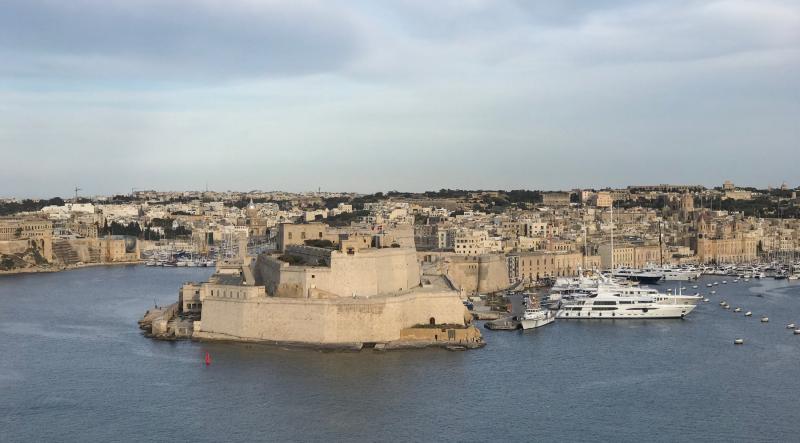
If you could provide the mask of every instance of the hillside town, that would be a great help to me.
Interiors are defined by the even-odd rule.
[[[716,188],[685,185],[631,186],[621,189],[558,191],[477,191],[445,190],[421,193],[392,192],[371,194],[316,192],[169,192],[133,190],[129,195],[43,200],[4,200],[0,201],[0,269],[1,273],[52,271],[94,264],[141,263],[156,266],[209,266],[217,260],[238,255],[245,246],[251,254],[270,250],[285,251],[288,245],[337,245],[343,236],[363,238],[371,247],[415,247],[420,262],[448,274],[459,289],[468,293],[491,292],[516,284],[535,286],[557,277],[577,275],[581,269],[636,268],[754,262],[765,257],[795,257],[800,250],[800,202],[797,189],[784,185],[770,189],[741,188],[728,181]]]

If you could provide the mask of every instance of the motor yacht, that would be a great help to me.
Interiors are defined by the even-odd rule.
[[[690,313],[703,298],[699,296],[675,295],[660,294],[654,289],[655,293],[644,294],[631,290],[627,291],[623,288],[601,285],[596,294],[564,301],[556,314],[556,318],[561,319],[646,319],[669,318],[682,318]]]

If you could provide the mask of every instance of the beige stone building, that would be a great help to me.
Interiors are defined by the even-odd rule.
[[[35,248],[46,261],[52,261],[53,257],[52,247],[53,225],[51,221],[37,217],[26,217],[24,218],[0,218],[0,254],[20,253],[29,248]]]
[[[615,244],[613,250],[614,257],[613,262],[615,267],[619,267],[642,268],[648,265],[659,265],[663,257],[665,261],[668,256],[666,251],[661,251],[658,245],[636,245],[623,243],[621,244]],[[598,247],[598,252],[600,256],[602,269],[610,269],[612,265],[611,248],[611,243],[604,243]]]
[[[339,232],[332,229],[326,224],[316,222],[303,224],[282,223],[278,225],[277,242],[277,249],[280,251],[285,251],[287,246],[292,245],[304,245],[307,240],[327,240],[337,244],[339,237]]]
[[[516,278],[526,282],[532,282],[547,278],[553,278],[578,275],[579,269],[585,266],[585,269],[591,269],[596,266],[598,261],[596,257],[586,257],[585,261],[583,254],[576,252],[571,252],[563,253],[539,251],[540,252],[525,252],[514,254],[517,264]]]
[[[607,191],[598,191],[594,198],[594,205],[599,208],[610,208],[613,203],[613,199],[611,193]]]
[[[550,206],[570,206],[570,193],[566,192],[547,192],[542,194],[543,204]]]
[[[486,231],[481,230],[459,229],[454,232],[453,243],[454,253],[461,255],[469,255],[473,256],[485,254],[490,252],[487,243],[488,239],[488,235]]]
[[[739,226],[736,221],[718,217],[713,217],[710,212],[703,212],[698,216],[695,226],[696,231],[691,246],[695,250],[698,262],[703,263],[734,263],[754,261],[757,257],[757,250],[758,240],[757,233]]]

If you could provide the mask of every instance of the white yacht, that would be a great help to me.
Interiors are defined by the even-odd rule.
[[[676,300],[680,303],[697,304],[703,299],[699,294],[689,295],[683,295],[681,291],[684,288],[678,288],[678,293],[674,294],[664,294],[655,289],[645,286],[629,283],[620,283],[603,276],[600,280],[580,278],[574,279],[558,279],[556,283],[553,287],[548,298],[552,302],[556,302],[564,300],[579,298],[596,295],[601,287],[607,290],[612,290],[617,291],[626,296],[649,296],[654,297],[659,301],[669,301]]]
[[[519,319],[522,329],[526,330],[540,327],[552,323],[555,319],[555,315],[552,311],[545,309],[527,308]]]
[[[686,281],[698,279],[702,273],[694,268],[686,267],[677,267],[663,266],[659,268],[644,269],[647,271],[652,271],[660,273],[663,277],[663,280],[670,281]]]
[[[645,319],[682,318],[690,313],[703,298],[696,295],[689,296],[661,294],[654,290],[655,294],[642,294],[631,291],[627,291],[623,288],[601,286],[596,294],[563,302],[561,307],[556,314],[556,318],[561,319]],[[636,288],[641,290],[646,288]]]

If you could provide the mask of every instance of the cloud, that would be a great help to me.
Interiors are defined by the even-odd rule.
[[[715,184],[725,178],[752,184],[800,180],[791,161],[772,162],[768,168],[751,167],[767,158],[790,158],[799,145],[800,5],[791,1],[694,0],[529,2],[520,0],[296,1],[74,1],[9,0],[0,19],[0,148],[8,162],[0,163],[0,190],[23,196],[38,188],[44,197],[74,186],[79,175],[81,187],[101,193],[137,187],[186,188],[210,178],[212,187],[301,190],[305,187],[364,191],[450,187],[506,187],[553,188],[618,185],[649,181]],[[102,167],[111,158],[123,165],[112,173]]]
[[[67,79],[108,79],[132,81],[174,81],[261,77],[310,74],[339,70],[358,54],[360,41],[347,16],[324,2],[233,2],[218,0],[142,0],[132,1],[110,0],[8,0],[3,3],[0,18],[0,55],[3,59],[0,73],[28,79],[32,77]]]

